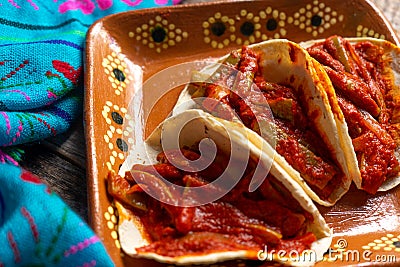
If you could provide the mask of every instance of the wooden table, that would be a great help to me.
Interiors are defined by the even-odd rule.
[[[86,147],[84,133],[84,123],[82,117],[75,122],[75,123],[69,131],[54,138],[43,141],[37,144],[29,145],[24,146],[26,153],[21,164],[24,168],[41,177],[45,183],[47,183],[53,191],[59,194],[69,206],[79,214],[83,219],[88,220],[88,215],[86,165]],[[375,0],[377,7],[380,8],[396,30],[400,33],[400,0]],[[206,0],[186,0],[185,3],[204,2]]]

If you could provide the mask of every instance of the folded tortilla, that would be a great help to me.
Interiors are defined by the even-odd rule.
[[[202,108],[214,115],[233,121],[241,121],[249,128],[259,133],[263,138],[253,139],[255,146],[261,147],[266,142],[275,147],[278,152],[275,156],[275,160],[289,173],[290,177],[300,184],[309,196],[318,203],[325,206],[330,206],[336,203],[348,190],[352,180],[358,179],[360,173],[354,169],[357,160],[351,152],[352,148],[351,140],[347,132],[347,127],[330,80],[322,66],[297,44],[287,40],[271,40],[245,47],[222,58],[215,65],[205,69],[197,76],[202,78],[193,81],[181,94],[174,110],[175,114],[189,108]],[[271,109],[275,121],[273,126],[267,118]],[[257,125],[247,119],[252,114],[256,116]],[[208,98],[212,98],[223,104],[210,104]],[[293,111],[295,108],[303,120],[305,127]],[[227,115],[229,107],[233,110],[234,116]],[[267,94],[283,95],[275,98],[270,98]],[[285,94],[295,95],[287,98]],[[187,105],[191,100],[193,105]],[[264,130],[269,127],[273,130]]]
[[[301,44],[324,68],[331,80],[337,95],[338,101],[343,112],[349,129],[348,133],[352,140],[352,149],[344,152],[357,159],[357,164],[353,167],[361,173],[352,178],[358,188],[373,194],[379,191],[386,191],[400,184],[400,52],[400,48],[387,41],[373,38],[345,38],[338,36],[332,36],[324,40],[312,40]]]
[[[188,110],[166,119],[151,135],[141,147],[137,147],[131,152],[119,171],[119,175],[111,174],[108,179],[108,190],[115,200],[119,215],[118,229],[121,246],[124,252],[133,257],[153,259],[162,262],[181,265],[190,264],[205,264],[236,259],[270,260],[294,266],[310,266],[321,259],[332,242],[332,233],[313,202],[298,183],[291,178],[286,171],[274,158],[275,149],[266,143],[261,149],[250,140],[259,139],[257,134],[240,124],[220,119],[200,110]],[[253,178],[262,184],[257,190],[250,193],[247,189]],[[209,167],[196,171],[194,163],[199,163],[212,158]],[[177,159],[175,151],[185,151],[185,158]],[[193,151],[197,151],[200,158],[193,158]],[[178,187],[185,181],[181,192]],[[285,253],[278,255],[279,250],[287,251]],[[209,157],[209,151],[214,151],[213,156]],[[179,172],[170,171],[175,169],[175,163]]]

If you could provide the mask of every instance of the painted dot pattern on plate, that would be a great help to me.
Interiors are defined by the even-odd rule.
[[[118,211],[114,206],[110,205],[104,213],[104,220],[105,218],[107,228],[111,231],[111,236],[114,241],[115,245],[119,250],[121,247],[118,236]]]
[[[255,15],[253,15],[255,14],[244,9],[243,8],[240,12],[240,19],[236,21],[236,23],[235,28],[239,29],[236,40],[236,44],[241,45],[243,44],[246,45],[253,43],[257,42],[256,41],[261,35],[260,28],[261,30],[260,17]]]
[[[227,16],[221,12],[217,12],[203,21],[201,26],[203,30],[203,41],[211,46],[212,48],[221,49],[232,44],[242,45],[246,45],[270,39],[285,38],[290,34],[287,26],[292,25],[298,30],[304,31],[309,34],[314,38],[317,38],[327,30],[344,22],[345,17],[336,10],[322,1],[318,0],[313,0],[297,10],[292,14],[287,14],[269,5],[265,10],[255,10],[257,11],[243,9],[237,14]],[[146,23],[139,25],[127,35],[143,45],[160,53],[164,50],[177,45],[189,36],[188,32],[183,30],[173,23],[161,15],[157,15]],[[365,36],[385,39],[385,36],[359,24],[355,36]]]
[[[128,33],[129,37],[141,42],[143,45],[156,50],[157,53],[161,53],[162,50],[165,50],[176,45],[177,44],[188,38],[188,32],[182,30],[175,25],[159,15],[157,15],[154,19],[150,19],[148,22],[137,27],[135,30]]]
[[[344,16],[322,2],[316,0],[311,3],[313,4],[308,4],[304,7],[301,8],[290,17],[288,19],[288,23],[292,24],[296,26],[301,30],[303,30],[315,37],[322,33],[334,25],[343,21],[344,20]]]
[[[345,22],[345,16],[327,4],[320,0],[313,0],[301,7],[293,13],[288,14],[276,8],[269,6],[262,10],[254,10],[242,9],[236,14],[227,15],[220,11],[216,12],[202,22],[203,41],[215,49],[221,49],[233,45],[246,45],[270,39],[286,38],[291,35],[288,29],[307,32],[313,38],[317,38],[329,29],[340,24]],[[144,46],[155,50],[159,53],[171,47],[176,46],[189,36],[189,32],[183,30],[173,23],[161,15],[157,15],[146,23],[139,25],[133,30],[128,33],[129,37],[140,43]],[[354,35],[359,36],[366,36],[385,39],[384,35],[380,34],[372,29],[359,25]],[[184,28],[188,25],[181,25]]]
[[[206,19],[202,24],[204,37],[204,42],[214,48],[220,49],[226,47],[231,44],[246,45],[270,39],[286,38],[288,34],[287,25],[295,26],[298,30],[302,30],[316,38],[330,28],[339,23],[343,23],[344,19],[344,15],[339,13],[331,7],[320,1],[315,0],[299,9],[290,16],[283,12],[270,6],[263,10],[256,12],[244,9],[240,10],[239,14],[230,16],[224,15],[220,12],[217,12],[212,16]],[[378,37],[383,39],[385,37],[367,28],[366,32],[364,28],[358,31],[356,35],[365,36]]]
[[[271,7],[267,7],[266,9],[259,12],[260,19],[263,26],[263,30],[261,36],[261,40],[264,41],[270,39],[275,39],[282,38],[286,37],[287,31],[285,28],[287,21],[287,16],[285,13]]]
[[[270,6],[265,9],[258,12],[254,12],[244,9],[240,10],[239,14],[230,17],[217,12],[203,22],[204,42],[211,45],[212,48],[223,48],[232,43],[239,45],[246,45],[271,39],[285,38],[288,34],[287,25],[290,24],[301,30],[305,31],[315,37],[319,35],[336,24],[343,22],[344,16],[322,2],[316,0],[300,9],[290,16],[283,12]]]
[[[267,8],[256,13],[251,12],[243,8],[238,15],[234,17],[223,16],[219,11],[205,21],[203,23],[204,42],[211,45],[211,47],[221,49],[231,44],[246,45],[269,39],[278,38],[282,38],[286,36],[287,32],[285,28],[286,14],[267,6]]]
[[[204,38],[204,42],[211,45],[211,47],[216,48],[223,48],[227,46],[232,42],[236,41],[236,35],[234,34],[236,30],[235,25],[235,20],[227,16],[223,15],[219,12],[218,12],[213,15],[215,16],[210,17],[202,23]]]
[[[357,31],[356,36],[359,37],[370,37],[382,39],[384,40],[385,39],[385,35],[379,33],[374,31],[375,30],[370,29],[367,27],[361,26],[363,25],[358,25],[357,27]]]
[[[130,116],[127,112],[127,109],[114,104],[110,101],[106,101],[105,105],[103,106],[102,115],[105,120],[106,124],[108,125],[108,129],[104,135],[103,138],[107,146],[111,152],[109,157],[109,161],[105,163],[107,167],[110,171],[115,169],[114,167],[118,158],[121,161],[125,159],[125,153],[127,153],[129,149],[130,135],[133,130],[133,128],[129,126]],[[124,126],[126,121],[128,126]]]
[[[132,78],[129,73],[129,69],[126,64],[124,56],[117,52],[114,51],[110,54],[103,58],[102,65],[106,74],[108,75],[108,80],[110,81],[116,95],[120,95],[126,88],[130,81],[132,81]]]
[[[400,252],[400,235],[396,235],[389,233],[384,236],[383,235],[380,239],[376,239],[362,246],[362,249],[366,250],[377,251],[389,251]]]

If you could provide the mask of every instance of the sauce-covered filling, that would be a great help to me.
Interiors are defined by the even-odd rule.
[[[244,46],[239,54],[232,54],[230,58],[237,58],[237,62],[232,67],[237,71],[219,73],[218,80],[211,83],[201,84],[194,96],[200,95],[219,101],[223,105],[216,105],[214,101],[206,99],[200,103],[206,110],[218,116],[230,119],[234,116],[228,112],[230,109],[239,116],[240,120],[249,128],[257,132],[270,142],[274,144],[278,153],[283,156],[290,165],[300,173],[302,177],[313,190],[322,200],[328,200],[334,190],[340,186],[344,176],[342,170],[338,168],[326,145],[313,126],[312,118],[307,118],[304,103],[301,98],[301,90],[296,90],[288,85],[269,82],[264,79],[259,62],[259,56],[248,47]],[[263,134],[270,125],[274,124],[271,128],[275,129],[276,135]],[[270,106],[273,116],[270,113],[266,106]]]
[[[362,179],[362,188],[369,193],[376,193],[383,182],[399,175],[400,170],[399,163],[395,155],[395,151],[400,144],[397,116],[394,111],[398,108],[393,100],[393,84],[392,77],[385,76],[385,62],[383,49],[368,41],[360,42],[354,45],[340,36],[333,36],[316,44],[307,49],[311,56],[324,65],[326,71],[332,82],[338,96],[339,105],[343,112],[357,157]]]
[[[187,149],[183,149],[179,151],[168,151],[170,157],[166,158],[163,152],[158,157],[158,163],[154,165],[134,165],[130,172],[126,172],[125,177],[114,174],[110,174],[108,178],[108,191],[114,198],[133,210],[140,219],[150,238],[150,244],[136,249],[140,252],[152,252],[165,256],[200,255],[216,252],[229,251],[248,250],[257,252],[266,246],[270,249],[301,252],[309,248],[316,239],[314,234],[308,231],[307,227],[313,220],[312,214],[304,210],[288,190],[270,173],[259,188],[253,192],[248,191],[255,162],[251,160],[244,174],[235,187],[220,199],[207,204],[191,207],[183,207],[167,204],[150,197],[142,188],[146,188],[160,192],[167,198],[190,198],[197,199],[195,195],[185,195],[185,190],[179,192],[170,187],[166,187],[165,180],[185,188],[209,184],[222,174],[224,163],[221,157],[217,159],[206,169],[200,172],[184,171],[174,165],[179,166],[180,162],[174,162],[174,153],[182,152],[188,160],[184,165],[189,168],[193,161],[201,157],[197,152]],[[213,190],[223,190],[214,186]]]

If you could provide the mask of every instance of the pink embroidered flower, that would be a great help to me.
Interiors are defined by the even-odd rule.
[[[59,12],[64,13],[71,10],[81,10],[83,14],[88,15],[93,13],[96,7],[92,0],[68,0],[59,6]],[[99,9],[104,10],[109,9],[113,4],[113,0],[95,0],[97,4]],[[119,0],[129,6],[134,7],[132,6],[137,6],[143,2],[143,0]],[[167,5],[170,0],[154,0],[155,5]],[[178,4],[182,0],[172,0],[173,4]],[[27,1],[33,1],[29,0]],[[52,1],[58,1],[54,0]],[[13,0],[8,0],[11,1]]]
[[[98,5],[101,10],[105,10],[109,8],[113,5],[113,1],[111,0],[97,0],[97,3]]]
[[[136,6],[140,4],[143,0],[122,0],[122,2],[123,2],[129,6]]]
[[[59,6],[59,11],[60,13],[64,13],[70,10],[81,10],[83,14],[88,15],[88,14],[92,14],[95,8],[95,7],[94,3],[90,0],[68,0],[68,1],[64,3]]]
[[[158,5],[166,5],[168,2],[168,0],[155,0],[155,3]]]

